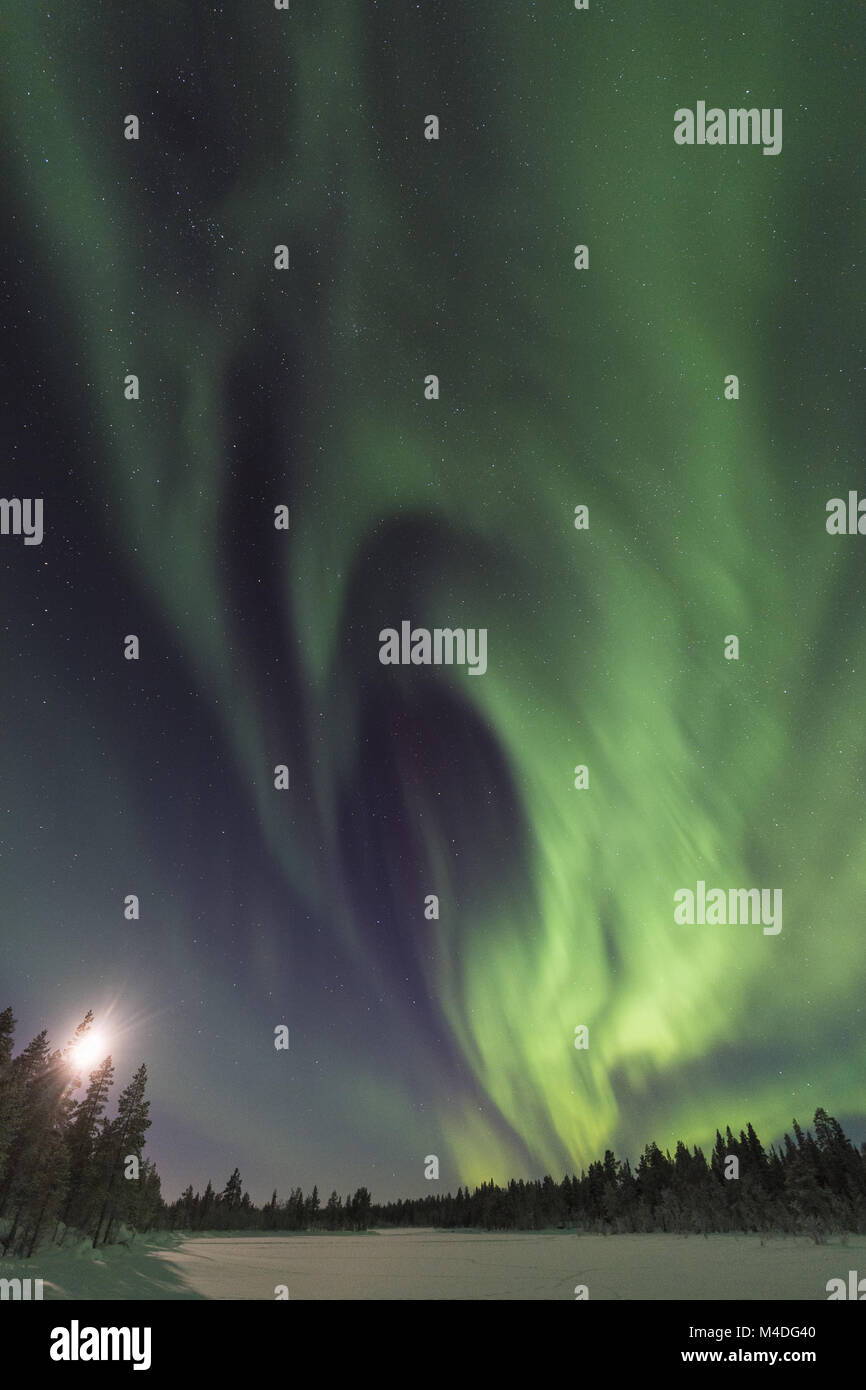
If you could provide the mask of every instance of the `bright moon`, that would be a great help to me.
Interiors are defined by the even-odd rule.
[[[91,1029],[85,1036],[72,1050],[72,1060],[76,1069],[85,1069],[93,1066],[104,1059],[108,1052],[107,1043],[104,1033],[98,1029]]]

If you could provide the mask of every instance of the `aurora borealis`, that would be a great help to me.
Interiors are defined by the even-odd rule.
[[[64,1034],[88,1006],[115,1023],[119,1068],[146,1056],[153,1094],[151,1150],[167,1192],[240,1168],[251,1192],[367,1183],[378,1199],[422,1192],[425,1155],[440,1156],[440,1187],[578,1168],[610,1147],[632,1157],[649,1139],[708,1144],[717,1125],[753,1125],[768,1142],[824,1104],[859,1143],[866,1135],[863,924],[866,629],[863,536],[827,534],[826,501],[863,491],[863,7],[763,4],[519,4],[339,0],[336,5],[47,4],[10,0],[2,82],[7,310],[2,495],[45,498],[43,545],[0,537],[3,982],[25,1033]],[[784,149],[684,148],[674,142],[674,110],[698,103],[784,109]],[[403,622],[487,630],[487,672],[379,664],[379,632]],[[784,890],[784,930],[674,923],[673,893],[697,882]],[[141,921],[123,920],[127,893],[141,895]],[[122,659],[127,633],[142,641],[138,663]],[[274,1053],[277,1024],[290,1028],[290,1052]],[[423,138],[427,113],[440,115],[440,140]],[[290,768],[290,790],[274,790],[274,765]],[[140,139],[123,139],[126,113],[140,117]],[[140,401],[124,398],[126,374],[140,377]],[[726,635],[739,635],[740,660],[723,658]],[[724,399],[726,374],[738,374],[740,400]],[[274,269],[275,245],[289,246],[290,269]],[[289,530],[273,529],[277,505],[290,507]]]

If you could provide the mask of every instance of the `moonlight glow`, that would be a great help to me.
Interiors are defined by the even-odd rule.
[[[76,1070],[85,1070],[95,1067],[107,1056],[109,1051],[106,1036],[103,1030],[96,1028],[89,1031],[85,1036],[71,1051],[71,1060]]]

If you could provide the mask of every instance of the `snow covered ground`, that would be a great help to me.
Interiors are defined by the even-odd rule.
[[[590,1300],[794,1299],[827,1300],[826,1282],[854,1270],[866,1277],[866,1237],[836,1238],[819,1247],[806,1238],[721,1235],[711,1237],[663,1235],[579,1236],[568,1232],[526,1233],[437,1232],[416,1230],[355,1235],[153,1236],[126,1249],[44,1251],[28,1262],[0,1260],[0,1277],[43,1277],[45,1299],[161,1299],[274,1300],[277,1286],[286,1285],[290,1299],[326,1300],[387,1299],[572,1300],[578,1283],[588,1286]]]
[[[183,1236],[160,1233],[147,1238],[137,1238],[129,1248],[118,1245],[93,1250],[90,1241],[83,1241],[75,1248],[44,1247],[28,1260],[0,1259],[0,1278],[43,1279],[43,1300],[71,1299],[108,1300],[196,1299],[202,1296],[185,1284],[180,1274],[156,1257],[181,1244]]]

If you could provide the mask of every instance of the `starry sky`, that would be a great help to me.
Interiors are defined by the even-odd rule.
[[[89,1007],[109,1034],[120,1077],[147,1061],[154,1123],[147,1142],[169,1196],[240,1167],[250,1193],[368,1185],[376,1199],[426,1193],[425,1156],[440,1158],[439,1187],[578,1169],[609,1147],[635,1158],[647,1140],[711,1144],[716,1126],[753,1124],[767,1143],[823,1104],[858,1141],[866,1137],[863,914],[866,633],[863,537],[826,534],[826,501],[866,487],[863,463],[863,8],[854,2],[614,3],[364,0],[292,4],[9,0],[1,91],[4,248],[1,494],[45,498],[43,545],[0,536],[0,977],[23,1043],[44,1025],[59,1046]],[[488,629],[488,671],[380,665],[378,632],[402,622]],[[697,104],[783,109],[783,151],[676,146],[673,112]],[[697,882],[784,890],[784,930],[674,924],[673,894]],[[126,894],[140,895],[141,920],[124,920]],[[140,661],[123,660],[125,635],[140,637]],[[274,765],[289,766],[290,790],[274,790]],[[140,376],[140,400],[124,399],[126,374]],[[724,399],[726,374],[739,375],[740,400]],[[289,246],[290,269],[274,269],[275,245]],[[273,528],[277,505],[290,507],[289,531]],[[274,1051],[277,1025],[289,1027],[289,1052]],[[140,139],[123,139],[128,113],[139,116]],[[427,374],[439,375],[440,399],[424,399]],[[724,660],[727,635],[739,636],[740,660]],[[423,138],[429,113],[440,117],[439,141]],[[424,918],[426,895],[439,895],[440,919]],[[589,269],[573,268],[577,243],[589,246]]]

